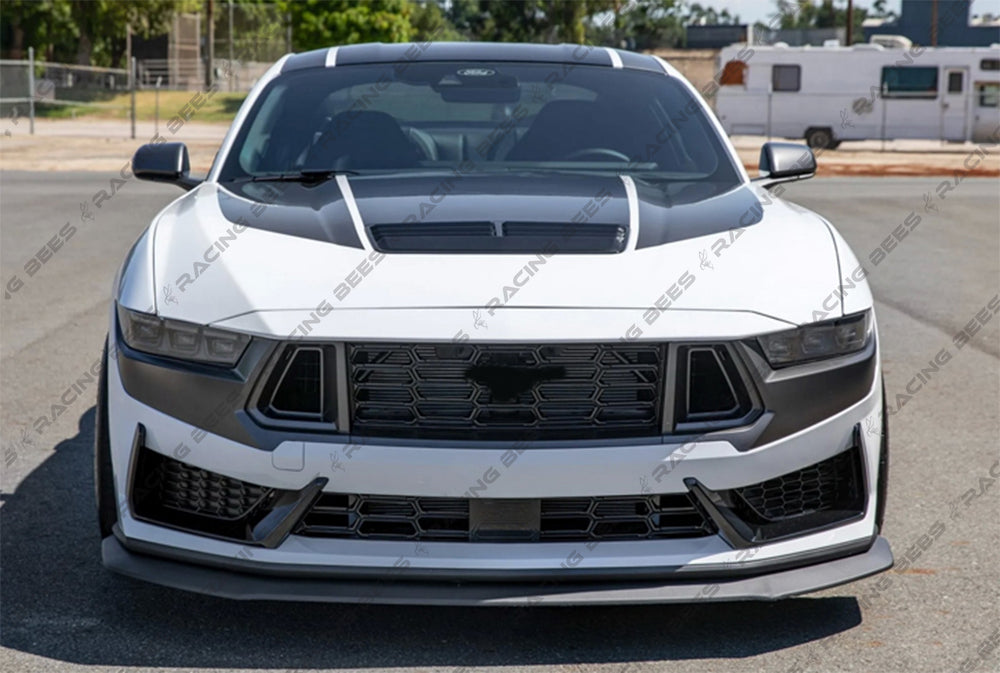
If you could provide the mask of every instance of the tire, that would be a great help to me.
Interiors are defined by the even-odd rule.
[[[878,475],[876,487],[876,496],[877,500],[875,518],[876,533],[881,533],[886,507],[889,466],[889,429],[884,379],[883,381],[882,404],[882,428],[878,467]]]
[[[94,476],[95,491],[100,534],[102,540],[113,533],[113,528],[117,521],[117,509],[111,453],[108,414],[108,347],[106,338],[101,361],[95,419]]]
[[[833,149],[838,144],[834,139],[832,130],[828,127],[810,127],[806,132],[804,138],[807,145],[813,149]]]

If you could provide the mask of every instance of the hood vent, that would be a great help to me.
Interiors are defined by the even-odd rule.
[[[454,223],[385,224],[369,226],[369,233],[375,249],[388,253],[464,253],[468,254],[513,253],[537,254],[541,253],[612,254],[624,251],[628,238],[628,227],[619,224],[508,222],[458,222]]]

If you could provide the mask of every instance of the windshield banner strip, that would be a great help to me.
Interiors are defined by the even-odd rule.
[[[336,66],[338,47],[331,47],[328,51],[326,55],[325,63],[325,67],[330,68]]]
[[[621,58],[619,54],[614,49],[609,47],[605,47],[605,49],[608,54],[613,68],[618,69],[623,68],[623,63]]]

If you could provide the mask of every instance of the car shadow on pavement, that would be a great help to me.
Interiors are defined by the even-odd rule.
[[[146,584],[112,574],[101,567],[92,478],[94,408],[80,418],[78,435],[65,441],[4,500],[0,538],[2,646],[48,658],[89,665],[132,666],[280,668],[437,667],[449,672],[472,666],[610,663],[646,660],[741,658],[815,641],[860,625],[861,616],[856,599],[845,597],[795,599],[774,603],[749,603],[561,608],[551,607],[473,608],[243,602],[207,597]]]

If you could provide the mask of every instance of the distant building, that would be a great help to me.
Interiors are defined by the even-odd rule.
[[[745,24],[728,24],[696,25],[692,24],[685,27],[686,39],[686,47],[690,49],[718,49],[736,43],[747,42],[749,26]]]
[[[989,46],[1000,41],[1000,16],[985,14],[970,21],[972,0],[902,0],[900,17],[896,21],[888,22],[878,19],[865,21],[863,28],[866,41],[870,41],[872,35],[888,34],[905,36],[914,43],[925,46]],[[936,39],[931,35],[936,11]],[[990,1],[976,3],[980,7],[989,6]]]
[[[817,28],[795,29],[782,29],[754,28],[753,33],[753,44],[766,45],[784,43],[790,46],[822,46],[832,40],[844,45],[846,38],[846,28]]]

